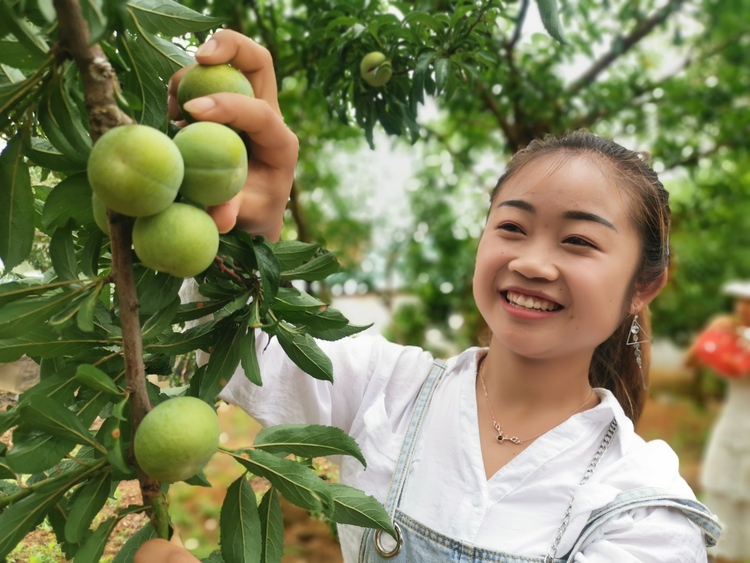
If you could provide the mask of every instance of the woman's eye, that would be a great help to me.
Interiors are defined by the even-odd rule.
[[[597,248],[593,244],[586,240],[580,237],[572,236],[565,239],[564,242],[570,244],[577,246],[581,246],[593,248]]]
[[[495,228],[498,230],[502,230],[515,233],[523,233],[523,231],[518,225],[510,223],[502,223]]]

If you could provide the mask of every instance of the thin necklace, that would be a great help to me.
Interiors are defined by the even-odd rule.
[[[484,364],[484,358],[482,358],[478,371],[480,380],[493,422],[493,426],[498,434],[496,439],[499,444],[507,442],[511,442],[515,444],[522,444],[535,439],[539,437],[561,423],[555,425],[535,436],[522,440],[517,437],[506,434],[502,431],[502,426],[496,419],[487,391],[482,372]],[[571,413],[562,420],[566,420],[575,414],[585,406],[591,399],[594,394],[594,389],[592,388],[590,393],[585,402],[578,407]]]

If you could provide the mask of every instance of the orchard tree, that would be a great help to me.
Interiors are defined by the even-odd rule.
[[[193,138],[167,121],[166,85],[173,72],[195,62],[189,52],[226,20],[169,0],[16,2],[0,1],[0,118],[5,146],[0,156],[0,254],[5,272],[0,289],[0,362],[11,362],[25,355],[40,363],[41,381],[21,395],[16,405],[0,414],[0,434],[12,429],[12,446],[0,446],[0,559],[4,559],[29,532],[46,519],[66,557],[79,563],[99,561],[117,522],[129,514],[147,512],[150,521],[126,543],[115,562],[130,561],[139,544],[152,537],[168,538],[172,531],[166,492],[173,481],[209,487],[201,468],[217,450],[235,460],[245,471],[227,490],[221,510],[221,549],[207,561],[281,561],[283,530],[279,496],[331,521],[394,531],[382,505],[359,490],[319,478],[309,462],[320,455],[351,455],[366,464],[354,439],[334,427],[288,425],[263,429],[250,446],[232,450],[219,447],[215,407],[219,391],[239,366],[254,384],[262,384],[254,343],[257,329],[277,338],[291,359],[313,378],[332,381],[332,365],[315,340],[336,340],[362,331],[336,310],[298,287],[325,279],[340,268],[333,254],[318,244],[299,240],[272,242],[236,230],[217,238],[213,247],[203,215],[200,187],[185,188],[192,161],[233,132],[204,132]],[[426,12],[412,11],[406,18],[372,12],[367,27],[343,11],[312,9],[307,13],[321,46],[335,42],[330,54],[339,64],[321,63],[319,78],[333,116],[358,124],[370,141],[376,122],[395,134],[418,135],[416,108],[426,96],[454,92],[482,63],[479,51],[456,67],[436,51],[409,51],[435,23]],[[467,53],[476,48],[473,37],[490,34],[498,18],[511,18],[514,10],[501,2],[461,2],[447,7],[438,24]],[[100,522],[96,518],[120,481],[139,481],[143,500]],[[197,351],[209,352],[209,360],[178,386],[163,390],[146,376],[172,376],[175,364]],[[50,267],[38,279],[13,274],[13,269],[29,258],[36,236],[47,236]],[[399,50],[364,56],[380,49],[379,27],[389,35],[399,27],[407,41]],[[539,0],[550,33],[562,41],[554,1]],[[186,224],[201,235],[176,264],[168,260],[191,235]],[[184,277],[194,280],[200,296],[195,302],[180,300]],[[271,485],[258,504],[248,477],[265,477]],[[154,246],[165,241],[176,246],[155,251]],[[195,255],[208,248],[208,263]],[[356,50],[348,41],[363,38]]]

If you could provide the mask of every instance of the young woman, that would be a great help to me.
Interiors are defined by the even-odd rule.
[[[678,471],[678,458],[663,441],[644,442],[632,429],[645,398],[646,307],[666,283],[669,218],[668,196],[655,174],[637,154],[596,136],[582,132],[536,141],[516,155],[496,186],[476,259],[473,296],[492,334],[489,348],[473,347],[444,363],[420,348],[398,346],[378,337],[362,336],[320,344],[333,362],[335,383],[320,382],[301,372],[274,342],[259,334],[258,355],[265,376],[263,387],[254,387],[242,373],[233,377],[221,395],[266,425],[300,421],[340,426],[357,440],[369,464],[366,470],[354,460],[342,459],[340,480],[377,497],[393,516],[401,541],[360,528],[339,526],[345,561],[472,561],[521,562],[706,561],[706,544],[713,544],[720,531],[712,514],[698,502]],[[273,181],[258,185],[249,179],[245,199],[262,197],[273,216],[238,202],[214,212],[219,226],[230,229],[235,215],[250,232],[264,232],[256,221],[265,219],[265,233],[278,236],[296,146],[278,114],[270,59],[256,43],[234,32],[218,32],[197,54],[202,63],[231,62],[262,87],[253,104],[223,95],[195,101],[189,111],[199,119],[230,123],[248,131],[259,171],[284,170]]]

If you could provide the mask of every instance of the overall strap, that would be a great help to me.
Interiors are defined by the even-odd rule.
[[[593,512],[566,558],[570,560],[579,552],[583,544],[597,528],[619,514],[626,511],[639,508],[660,507],[673,508],[681,511],[685,516],[702,530],[707,548],[715,545],[721,533],[721,527],[716,518],[706,506],[696,500],[680,497],[659,488],[648,488],[644,487],[627,491],[619,494],[614,500]]]
[[[436,389],[446,371],[446,363],[441,360],[435,360],[432,368],[420,390],[411,416],[384,505],[390,519],[393,522],[404,488],[408,472],[416,446],[418,437],[429,405]],[[398,526],[394,524],[394,528],[397,534],[397,547],[390,554],[382,555],[384,551],[380,545],[380,529],[376,533],[371,529],[365,530],[360,545],[360,551],[358,561],[366,561],[369,554],[374,546],[382,557],[390,558],[396,555],[400,549],[402,538]],[[370,538],[374,538],[374,545],[370,546]]]
[[[419,393],[405,436],[386,499],[385,508],[392,520],[403,492],[411,462],[426,414],[433,395],[445,373],[446,363],[441,360],[435,360],[432,368]]]

